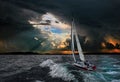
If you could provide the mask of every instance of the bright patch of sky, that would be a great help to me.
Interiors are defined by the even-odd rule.
[[[66,43],[67,38],[68,39],[70,39],[71,27],[70,25],[64,22],[59,20],[59,18],[58,18],[54,15],[50,13],[47,13],[45,14],[40,17],[41,19],[40,21],[33,19],[35,20],[29,20],[28,22],[31,24],[33,24],[33,27],[41,31],[39,32],[42,33],[43,37],[47,38],[47,39],[50,43],[51,46],[52,44],[52,48],[59,48],[57,49],[61,48],[65,48],[65,47],[69,45]],[[40,37],[37,37],[33,38],[39,41],[38,38]],[[45,45],[45,42],[44,43]]]

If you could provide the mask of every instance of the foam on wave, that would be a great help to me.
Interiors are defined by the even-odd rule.
[[[65,67],[60,64],[58,64],[54,63],[51,59],[49,59],[45,61],[40,64],[41,67],[49,67],[51,71],[49,73],[51,77],[56,78],[61,78],[66,81],[70,81],[75,79],[75,76],[69,72],[68,71]]]
[[[110,82],[120,82],[120,80],[113,80]]]
[[[34,82],[45,82],[43,81],[37,80]]]

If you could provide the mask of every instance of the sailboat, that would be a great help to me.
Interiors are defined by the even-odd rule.
[[[96,66],[90,63],[86,60],[85,59],[81,46],[78,36],[77,32],[75,27],[74,20],[72,21],[71,32],[71,46],[72,54],[74,61],[73,65],[77,67],[82,69],[91,71],[96,69]],[[77,45],[77,49],[79,54],[79,60],[76,59],[75,54],[75,41]]]

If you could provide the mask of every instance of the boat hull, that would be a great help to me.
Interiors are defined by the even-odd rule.
[[[87,65],[83,65],[76,63],[73,64],[73,65],[78,68],[90,71],[92,71],[96,70],[96,66],[94,65],[92,65],[88,67]]]

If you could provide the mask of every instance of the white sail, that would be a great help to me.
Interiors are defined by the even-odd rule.
[[[83,61],[85,61],[85,60],[82,50],[79,39],[78,40],[78,36],[77,32],[75,32],[75,36],[77,44],[78,51],[80,59]]]
[[[74,36],[75,34],[75,38],[77,45],[77,47],[79,55],[81,61],[85,61],[84,55],[82,51],[82,50],[78,36],[77,32],[75,28],[74,21],[72,23],[72,29],[71,27],[72,31],[71,29],[72,33],[72,49],[74,61],[75,59],[76,61],[73,50],[74,48]]]
[[[76,62],[75,53],[74,55],[75,50],[74,45],[74,34],[73,30],[74,32],[73,27],[73,23],[72,21],[71,33],[71,43],[72,41],[71,45],[72,53],[74,61]]]
[[[72,64],[78,67],[86,70],[90,70],[91,71],[96,69],[96,66],[92,64],[90,64],[90,63],[85,61],[85,59],[84,55],[82,51],[81,45],[79,40],[77,31],[75,27],[74,20],[72,21],[71,32],[71,46],[73,58],[75,62]],[[79,60],[76,59],[75,54],[75,43],[76,41],[77,48],[79,55]]]

